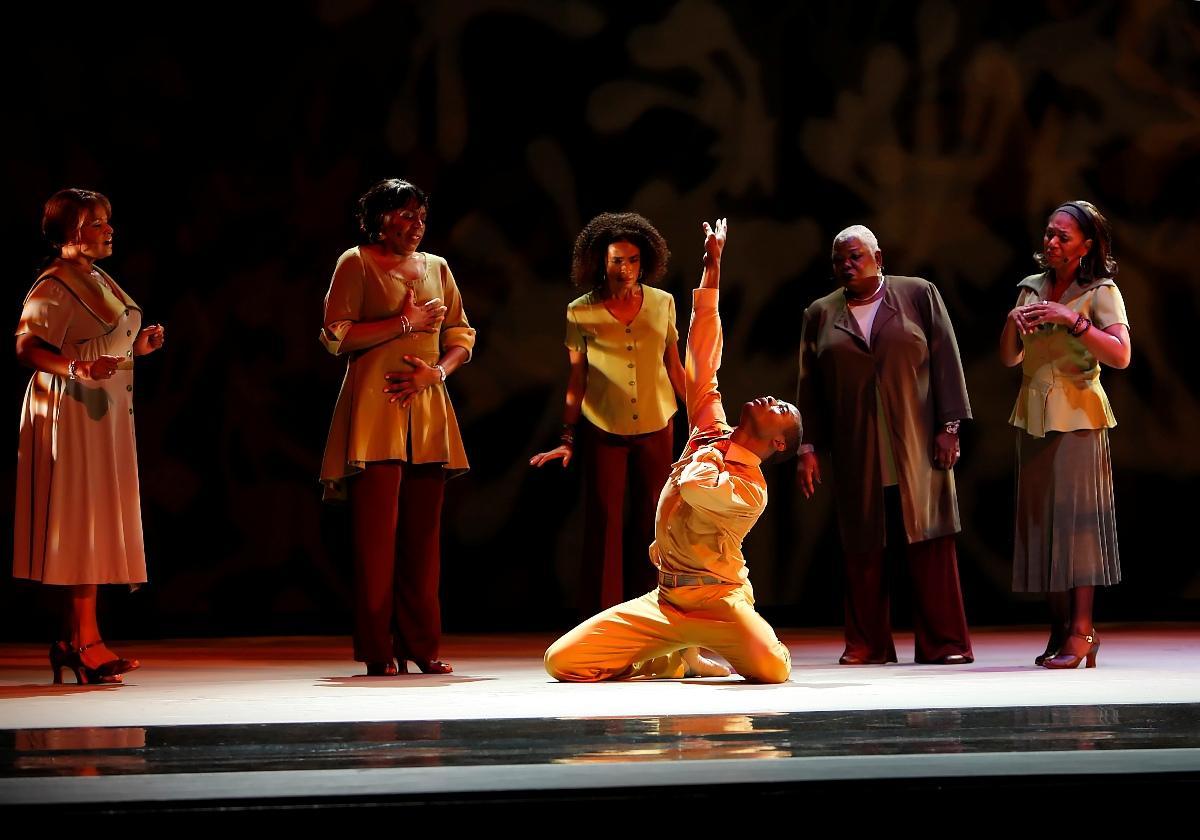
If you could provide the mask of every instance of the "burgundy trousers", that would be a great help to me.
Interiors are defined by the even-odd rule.
[[[907,543],[904,533],[898,491],[889,487],[885,492],[889,546],[894,554],[903,554],[911,581],[916,663],[928,663],[956,653],[973,658],[959,579],[954,534],[915,543]],[[885,562],[885,548],[863,553],[845,552],[845,654],[871,662],[896,662],[897,656],[891,632],[890,599]]]
[[[661,430],[641,435],[624,436],[607,433],[584,421],[580,425],[580,438],[585,480],[585,522],[580,609],[589,616],[657,588],[657,572],[649,560],[648,549],[654,538],[654,520],[658,498],[669,475],[672,462],[672,423]],[[627,493],[629,497],[630,520],[628,546],[625,539],[624,510]]]
[[[445,479],[442,464],[412,464],[393,461],[368,464],[364,471],[349,480],[353,538],[355,606],[354,659],[365,662],[386,662],[393,658],[415,660],[436,660],[441,630],[439,594],[440,556],[440,523]]]

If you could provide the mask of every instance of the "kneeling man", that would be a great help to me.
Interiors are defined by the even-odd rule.
[[[659,587],[643,596],[608,609],[571,630],[547,649],[544,666],[557,680],[583,682],[644,678],[679,678],[687,676],[727,676],[729,670],[700,656],[697,648],[707,648],[723,656],[747,681],[783,683],[790,675],[790,653],[756,610],[741,545],[766,506],[767,490],[760,464],[768,458],[796,454],[802,422],[795,406],[769,396],[744,404],[737,427],[728,425],[717,383],[723,341],[718,309],[720,262],[727,235],[727,221],[720,219],[714,229],[704,222],[705,252],[702,282],[694,294],[686,357],[686,402],[691,433],[681,458],[673,466],[659,499],[650,558],[659,571]]]

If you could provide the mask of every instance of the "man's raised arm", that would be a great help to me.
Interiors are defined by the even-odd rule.
[[[718,422],[727,423],[717,383],[717,372],[720,366],[723,342],[722,329],[718,310],[720,273],[720,262],[727,235],[727,220],[717,219],[715,229],[706,222],[702,224],[705,236],[704,267],[700,287],[693,292],[693,309],[688,335],[685,370],[685,388],[689,426],[693,428],[706,428]]]

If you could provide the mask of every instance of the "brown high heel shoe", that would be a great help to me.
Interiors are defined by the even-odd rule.
[[[1057,656],[1063,645],[1066,638],[1069,634],[1069,629],[1052,628],[1045,651],[1034,659],[1035,666],[1043,666],[1044,662]]]
[[[57,685],[62,684],[62,669],[67,668],[72,671],[78,685],[97,684],[117,684],[121,683],[120,675],[102,673],[97,669],[92,669],[83,664],[79,651],[70,646],[67,642],[58,641],[51,644],[49,651],[49,658],[53,679],[53,684]]]
[[[448,663],[438,660],[412,660],[421,672],[425,674],[448,674],[453,672],[453,666]],[[400,665],[400,673],[408,673],[406,660],[401,660]]]
[[[1072,633],[1063,646],[1063,650],[1052,658],[1044,660],[1043,667],[1050,669],[1073,669],[1086,659],[1086,668],[1095,668],[1100,643],[1094,629],[1092,633],[1085,635]],[[1086,651],[1078,655],[1066,652],[1066,649],[1071,647],[1071,643],[1074,638],[1081,638],[1088,646]]]
[[[115,657],[89,670],[102,677],[118,677],[123,674],[140,668],[140,661]],[[82,663],[82,652],[97,646],[104,645],[104,640],[97,640],[86,645],[80,646],[77,651]]]

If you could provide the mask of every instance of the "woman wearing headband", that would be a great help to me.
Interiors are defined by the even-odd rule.
[[[1018,469],[1014,563],[1014,592],[1046,592],[1052,621],[1046,650],[1034,663],[1052,669],[1095,666],[1099,642],[1092,623],[1095,587],[1113,585],[1120,581],[1108,431],[1117,424],[1099,377],[1101,364],[1116,368],[1128,367],[1131,351],[1128,320],[1121,294],[1114,281],[1118,266],[1112,256],[1111,228],[1103,215],[1088,201],[1069,201],[1050,214],[1037,262],[1044,271],[1021,280],[1016,305],[1010,312],[1001,336],[1000,353],[1005,366],[1022,365],[1022,385],[1009,423],[1017,427]]]

